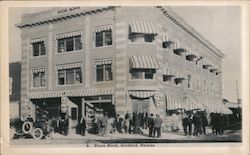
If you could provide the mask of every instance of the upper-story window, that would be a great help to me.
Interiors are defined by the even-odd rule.
[[[82,49],[81,37],[80,35],[78,36],[72,37],[60,39],[58,39],[58,53],[68,52],[80,50]]]
[[[166,31],[167,30],[162,30],[164,31],[162,37],[163,37],[162,40],[162,47],[166,49],[173,49],[174,47],[174,43],[170,38]]]
[[[66,85],[81,84],[82,82],[82,77],[81,64],[79,63],[75,64],[69,64],[61,65],[57,67],[58,71],[58,85]]]
[[[113,80],[112,65],[112,64],[111,60],[108,60],[104,61],[99,61],[95,62],[96,74],[96,81],[98,82],[105,81],[109,81]]]
[[[32,45],[33,52],[32,55],[33,57],[46,55],[46,52],[45,45],[44,41],[41,41],[37,42],[33,42]]]
[[[185,51],[186,53],[186,50],[182,45],[177,42],[176,42],[174,46],[174,48],[173,52],[177,55],[182,56]]]
[[[155,36],[158,34],[158,30],[156,25],[150,21],[131,21],[129,24],[129,34],[128,39],[132,42],[153,42],[155,40]]]
[[[32,71],[33,75],[33,80],[32,78],[33,82],[33,87],[45,87],[46,85],[46,79],[45,68],[41,68],[37,69],[33,69]]]
[[[130,68],[131,79],[154,79],[154,76],[156,72],[156,68],[157,70],[159,67],[159,65],[153,56],[131,56],[129,60]]]
[[[106,25],[108,26],[99,27],[95,29],[95,47],[99,47],[108,46],[112,45],[112,29],[111,25]]]
[[[130,71],[131,75],[131,79],[154,79],[154,75],[156,71],[154,70],[156,69],[131,69]]]
[[[96,37],[95,46],[98,47],[107,46],[112,45],[112,31],[110,30],[105,30],[107,31],[96,32]]]
[[[82,49],[82,34],[79,30],[79,32],[74,32],[63,34],[58,35],[56,36],[57,42],[57,52],[60,53],[68,52],[77,51]]]

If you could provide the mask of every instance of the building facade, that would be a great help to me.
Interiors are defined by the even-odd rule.
[[[10,112],[10,118],[16,118],[20,117],[20,106],[21,94],[20,96],[21,90],[21,62],[14,62],[9,64],[9,98],[10,104],[9,108]]]
[[[23,15],[21,23],[17,25],[22,31],[22,36],[21,113],[23,117],[27,112],[36,117],[36,108],[47,107],[50,117],[57,116],[65,106],[72,120],[77,120],[83,115],[87,115],[91,110],[108,112],[109,115],[123,114],[127,111],[131,112],[144,111],[151,113],[158,113],[165,117],[169,111],[180,109],[190,110],[199,109],[205,109],[210,112],[221,112],[226,113],[228,109],[222,104],[222,88],[221,65],[224,55],[219,50],[206,40],[168,7],[93,7],[89,8],[73,7],[71,8],[56,8],[39,13]]]

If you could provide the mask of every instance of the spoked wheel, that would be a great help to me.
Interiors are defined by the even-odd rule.
[[[33,138],[37,140],[41,139],[43,137],[43,133],[42,129],[38,128],[35,128],[32,133]]]
[[[22,132],[26,134],[29,134],[31,132],[32,128],[32,123],[30,122],[24,122],[22,126]]]

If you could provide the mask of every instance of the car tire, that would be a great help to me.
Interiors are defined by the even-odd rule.
[[[33,129],[32,124],[31,122],[24,122],[22,125],[22,131],[23,133],[28,134],[32,132],[32,127]]]
[[[32,133],[32,137],[37,140],[41,139],[43,137],[43,133],[42,129],[38,128],[35,128]]]

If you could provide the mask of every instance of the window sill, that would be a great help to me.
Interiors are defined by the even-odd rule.
[[[97,47],[94,46],[92,49],[97,50],[98,49],[111,48],[113,44],[112,45],[108,45]]]
[[[128,44],[143,44],[152,45],[156,45],[155,42],[128,42]]]
[[[80,86],[84,84],[82,83],[78,84],[70,84],[58,85],[57,83],[56,87],[62,87],[75,86]]]
[[[67,55],[65,54],[78,53],[80,52],[84,49],[79,49],[81,50],[70,51],[58,53],[57,51],[55,55],[65,55],[63,54]]]
[[[44,58],[48,56],[46,55],[43,55],[39,56],[33,56],[29,57],[32,59],[35,58],[33,59],[40,58]]]
[[[130,79],[127,81],[134,81],[147,82],[155,82],[157,80],[155,79]]]
[[[29,89],[33,90],[36,90],[48,88],[46,86],[42,86],[40,87],[32,87]]]
[[[93,82],[93,84],[107,84],[114,83],[114,80],[109,80],[111,81],[100,81],[96,82],[98,81]]]

